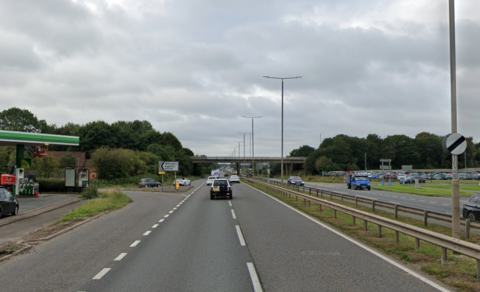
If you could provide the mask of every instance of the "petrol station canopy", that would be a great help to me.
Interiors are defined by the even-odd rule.
[[[41,145],[58,145],[75,146],[79,146],[79,137],[73,136],[53,135],[49,134],[37,133],[19,132],[9,131],[0,131],[0,146],[15,146],[21,144],[30,146]]]

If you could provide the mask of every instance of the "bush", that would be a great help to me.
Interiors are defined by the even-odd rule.
[[[82,198],[86,200],[93,199],[97,198],[98,196],[98,189],[95,185],[91,185],[87,187],[86,187],[82,193]]]
[[[65,186],[65,183],[64,179],[57,179],[37,178],[37,182],[39,183],[39,192],[41,193],[46,192],[50,192],[65,193],[67,190]]]

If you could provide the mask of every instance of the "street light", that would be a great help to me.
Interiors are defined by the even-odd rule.
[[[252,168],[254,173],[255,168],[254,163],[254,119],[257,118],[261,118],[264,116],[247,117],[249,116],[241,116],[244,118],[251,118],[252,120]]]
[[[281,81],[281,183],[283,187],[283,139],[284,141],[283,132],[283,122],[284,102],[284,79],[295,79],[302,78],[301,76],[289,77],[278,77],[262,76],[265,78],[276,79],[280,79]]]

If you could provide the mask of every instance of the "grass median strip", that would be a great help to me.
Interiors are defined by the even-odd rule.
[[[367,230],[364,229],[364,220],[360,219],[353,220],[352,216],[325,207],[321,208],[318,204],[305,202],[301,197],[297,199],[293,196],[285,196],[259,185],[246,183],[267,193],[296,208],[333,226],[352,237],[357,239],[407,264],[414,269],[422,271],[435,277],[444,283],[458,290],[467,292],[480,291],[480,280],[476,279],[476,260],[462,255],[456,255],[448,250],[448,264],[441,265],[442,248],[421,240],[419,249],[415,238],[399,233],[398,242],[396,242],[396,232],[385,227],[381,228],[381,237],[379,237],[379,229],[377,225],[372,223],[367,223]],[[430,223],[427,227],[423,226],[423,221],[414,218],[399,216],[398,221],[447,235],[451,235],[451,229],[443,226]],[[371,208],[359,205],[357,209],[388,218],[394,219],[394,214],[379,210],[372,212]],[[476,234],[470,234],[469,242],[480,244],[480,237]],[[345,202],[342,205],[354,208],[356,204]],[[340,204],[338,200],[333,201]]]

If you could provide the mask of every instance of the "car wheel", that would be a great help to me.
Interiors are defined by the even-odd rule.
[[[370,191],[371,189],[371,187],[369,185],[367,189]]]
[[[230,194],[229,199],[232,200],[233,196],[233,194]]]
[[[212,200],[214,200],[214,197],[211,193],[210,198]]]
[[[467,215],[467,218],[471,220],[469,221],[476,221],[477,219],[474,213],[473,212],[469,212]]]
[[[18,215],[19,210],[19,206],[17,205],[14,210],[12,214],[10,215],[14,216]]]

